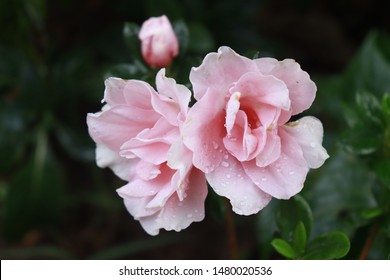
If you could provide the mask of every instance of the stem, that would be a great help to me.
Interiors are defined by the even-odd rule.
[[[376,224],[374,224],[367,239],[363,249],[359,257],[360,260],[365,260],[371,248],[373,242],[378,232],[378,225]]]
[[[226,225],[228,237],[228,241],[230,257],[233,260],[238,259],[238,252],[237,239],[235,227],[234,222],[234,215],[231,208],[229,201],[225,198],[224,202],[226,217]]]

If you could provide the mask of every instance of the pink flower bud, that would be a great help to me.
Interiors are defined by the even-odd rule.
[[[142,24],[139,34],[139,38],[141,41],[141,46],[142,54],[144,59],[150,66],[155,67],[162,68],[168,66],[171,62],[174,57],[178,55],[179,49],[179,45],[178,40],[170,22],[167,17],[164,15],[160,17],[152,17],[150,18]]]

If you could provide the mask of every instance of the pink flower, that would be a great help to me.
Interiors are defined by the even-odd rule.
[[[165,69],[161,69],[156,78],[157,92],[147,83],[136,80],[124,80],[116,78],[107,78],[104,99],[106,103],[101,112],[87,115],[87,121],[90,135],[97,144],[96,160],[99,167],[109,167],[122,179],[129,182],[118,190],[118,194],[124,199],[124,203],[127,209],[149,234],[156,235],[161,228],[179,231],[187,227],[194,221],[201,221],[204,217],[204,203],[207,192],[207,186],[204,174],[192,166],[192,152],[183,145],[181,138],[181,129],[187,114],[191,93],[186,87],[179,85],[172,79],[165,77]]]
[[[248,215],[256,213],[266,206],[272,197],[280,199],[287,199],[299,192],[302,188],[309,169],[320,167],[328,157],[326,150],[322,147],[323,129],[321,122],[313,117],[305,117],[293,122],[287,123],[292,115],[298,114],[310,107],[315,98],[316,86],[307,73],[303,71],[297,63],[290,59],[280,61],[270,58],[263,58],[252,60],[239,55],[227,47],[221,47],[218,52],[208,54],[200,66],[191,70],[190,78],[197,102],[189,111],[183,131],[184,143],[193,153],[193,164],[205,173],[209,183],[216,193],[230,199],[234,211],[239,214]]]
[[[153,17],[144,22],[141,27],[139,34],[139,38],[141,41],[141,48],[143,57],[146,62],[151,66],[160,68],[168,66],[171,62],[173,58],[177,56],[179,51],[179,45],[178,40],[174,31],[167,17],[164,15],[160,17]]]

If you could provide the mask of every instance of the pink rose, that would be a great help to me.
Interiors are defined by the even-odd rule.
[[[171,62],[173,58],[177,56],[179,51],[179,45],[178,40],[174,31],[167,17],[164,15],[160,17],[153,17],[144,22],[141,27],[139,34],[139,38],[141,41],[141,49],[144,60],[151,66],[160,68],[168,66]]]
[[[297,63],[290,59],[280,61],[270,58],[263,58],[252,60],[239,55],[227,47],[221,47],[218,52],[208,54],[200,66],[191,70],[190,77],[197,103],[189,110],[183,131],[184,144],[193,152],[193,164],[205,173],[209,183],[216,193],[230,199],[234,211],[239,214],[248,215],[256,213],[266,206],[272,197],[280,199],[287,199],[299,192],[302,188],[309,169],[321,166],[328,157],[326,150],[322,147],[323,129],[321,122],[313,117],[306,117],[287,123],[292,115],[298,114],[310,107],[315,98],[316,86],[307,73],[303,71]]]
[[[179,231],[187,227],[194,221],[201,221],[204,217],[204,203],[207,192],[207,186],[204,174],[192,166],[192,152],[183,145],[181,138],[181,129],[187,114],[191,93],[186,87],[179,85],[172,79],[165,77],[165,70],[161,69],[156,78],[157,92],[147,83],[136,80],[124,80],[116,78],[107,78],[104,99],[106,103],[101,112],[87,115],[87,122],[90,135],[97,144],[96,159],[99,167],[109,167],[122,179],[129,182],[118,190],[118,194],[123,198],[126,208],[150,235],[157,235],[160,228]]]

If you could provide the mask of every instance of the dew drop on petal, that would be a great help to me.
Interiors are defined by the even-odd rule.
[[[219,148],[218,144],[214,141],[212,142],[213,146],[214,149],[218,149]]]
[[[225,154],[224,157],[224,158],[226,161],[229,157],[229,155]]]
[[[229,167],[229,163],[225,161],[223,161],[222,160],[221,165],[225,167]]]
[[[294,171],[290,171],[289,174],[290,175],[294,175],[296,173]]]
[[[314,148],[316,147],[316,143],[315,142],[311,142],[310,145],[313,149]]]
[[[187,213],[187,218],[192,218],[192,214],[190,212],[188,215]]]
[[[231,174],[227,174],[226,176],[227,178],[231,178]]]
[[[261,180],[262,181],[264,182],[268,180],[267,179],[266,177],[262,177]]]

